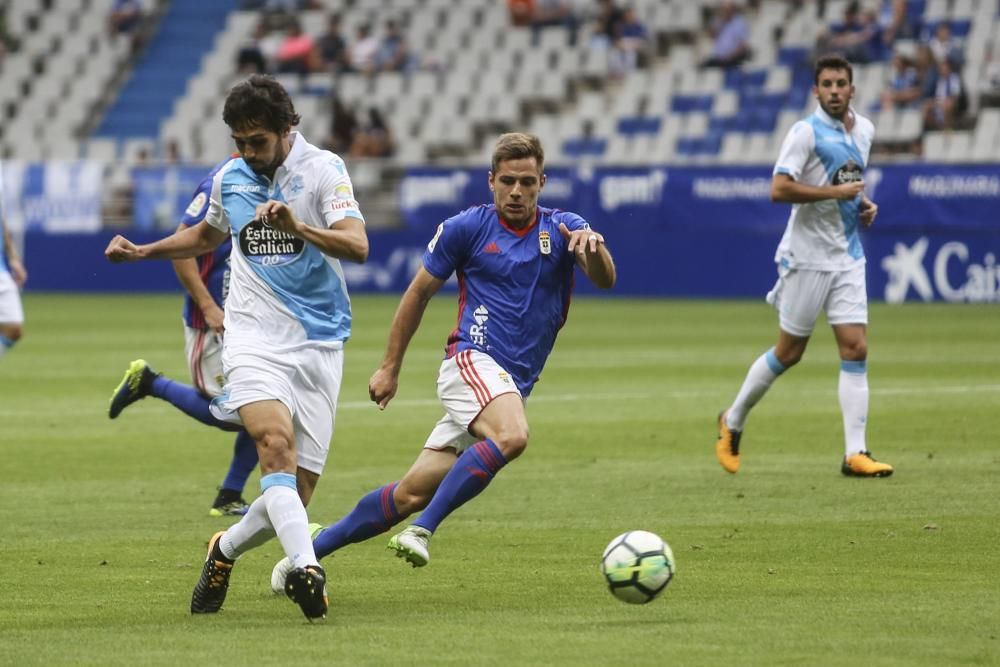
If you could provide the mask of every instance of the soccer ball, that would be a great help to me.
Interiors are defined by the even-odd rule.
[[[603,553],[601,571],[613,595],[622,601],[632,604],[646,604],[659,596],[671,581],[677,568],[671,548],[659,536],[647,531],[637,530],[627,532],[613,539]]]

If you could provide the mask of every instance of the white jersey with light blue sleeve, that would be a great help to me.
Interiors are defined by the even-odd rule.
[[[811,116],[794,124],[785,137],[773,174],[786,174],[799,183],[815,186],[837,185],[862,179],[874,137],[874,125],[870,120],[854,112],[855,123],[850,133],[844,125],[818,108]],[[776,252],[775,261],[785,267],[827,271],[847,269],[865,261],[863,249],[858,235],[860,195],[853,200],[847,201],[830,199],[817,202],[793,205],[786,229]]]
[[[230,287],[225,310],[226,343],[274,354],[315,346],[339,349],[351,334],[351,307],[340,261],[301,239],[272,228],[255,219],[256,206],[271,199],[288,203],[297,219],[313,227],[325,229],[347,217],[363,220],[344,161],[334,154],[310,145],[300,133],[292,132],[290,153],[278,168],[273,182],[255,173],[241,158],[233,159],[215,174],[206,223],[233,236]]]

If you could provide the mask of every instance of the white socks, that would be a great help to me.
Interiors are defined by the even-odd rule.
[[[286,554],[296,568],[308,565],[318,565],[308,528],[308,520],[306,511],[296,491],[286,486],[272,486],[265,491],[263,497],[267,505],[267,514]]]
[[[851,456],[867,449],[865,436],[867,420],[869,399],[869,393],[866,368],[866,361],[842,361],[838,387],[839,399],[843,416],[845,440],[845,457]]]
[[[771,348],[751,365],[744,382],[733,404],[726,413],[726,424],[731,430],[742,431],[748,414],[751,408],[756,405],[768,390],[776,378],[787,369],[777,359],[774,354],[774,348]]]
[[[222,552],[226,557],[234,560],[243,553],[263,544],[275,536],[275,532],[267,514],[266,502],[263,495],[253,501],[247,512],[239,522],[228,529],[221,539],[219,544]]]
[[[274,473],[261,478],[262,493],[251,505],[246,515],[236,524],[227,530],[220,540],[220,548],[225,556],[232,559],[266,542],[276,535],[294,567],[303,567],[309,565],[318,565],[308,528],[308,520],[305,508],[295,488],[295,476],[288,473]]]

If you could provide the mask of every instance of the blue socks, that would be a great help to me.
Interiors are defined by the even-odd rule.
[[[502,453],[491,440],[487,439],[473,445],[462,454],[443,480],[430,503],[423,513],[413,524],[433,533],[441,522],[453,511],[479,494],[492,480],[495,475],[507,462]]]
[[[194,387],[177,382],[158,374],[153,380],[151,394],[156,397],[167,401],[191,417],[207,425],[230,431],[238,430],[239,426],[215,418],[209,410],[210,400],[197,391]]]
[[[233,450],[233,455],[229,470],[221,486],[222,489],[235,491],[241,493],[250,475],[258,463],[258,454],[255,442],[246,431],[241,429],[236,437]]]
[[[397,510],[393,497],[394,490],[398,485],[398,481],[381,487],[365,495],[350,513],[335,524],[326,528],[314,539],[313,544],[317,558],[321,559],[346,545],[363,541],[386,531],[404,518]]]

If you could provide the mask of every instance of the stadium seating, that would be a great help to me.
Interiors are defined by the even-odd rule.
[[[342,12],[342,34],[350,40],[361,23],[373,23],[377,31],[387,16],[399,18],[424,66],[413,73],[280,75],[303,115],[302,131],[316,143],[329,134],[331,91],[363,113],[372,105],[383,111],[397,140],[397,151],[383,163],[392,168],[437,161],[461,163],[480,159],[491,136],[504,129],[527,128],[540,133],[554,162],[679,163],[769,163],[792,122],[812,109],[810,57],[819,29],[841,17],[847,0],[830,0],[820,22],[812,5],[763,0],[749,14],[753,55],[739,70],[700,69],[697,64],[711,47],[704,21],[715,0],[637,0],[632,3],[653,37],[648,64],[621,77],[610,76],[607,52],[593,45],[584,26],[574,44],[566,27],[548,27],[534,38],[531,29],[510,27],[505,4],[494,0],[387,0],[376,4],[323,0],[324,9],[302,12],[299,18],[307,33],[321,34],[329,11]],[[176,0],[164,11],[148,48],[137,58],[131,78],[114,76],[130,61],[127,46],[106,37],[103,18],[112,0],[69,0],[53,13],[42,0],[24,0],[8,7],[8,25],[25,33],[21,48],[3,59],[0,104],[7,120],[0,129],[0,156],[30,160],[84,156],[132,162],[141,155],[160,155],[166,142],[175,142],[184,159],[210,165],[232,149],[220,115],[221,100],[237,78],[234,61],[240,46],[251,40],[260,14],[235,10],[236,0],[208,3]],[[1000,22],[995,1],[928,0],[908,2],[915,23],[926,28],[946,20],[963,43],[971,114],[961,130],[924,138],[924,158],[950,161],[995,161],[1000,152],[995,109],[980,110],[979,87],[991,54],[1000,52]],[[891,150],[920,145],[923,126],[919,110],[875,111],[879,145]],[[876,106],[890,74],[887,63],[877,62],[856,67],[857,106],[868,111]]]

